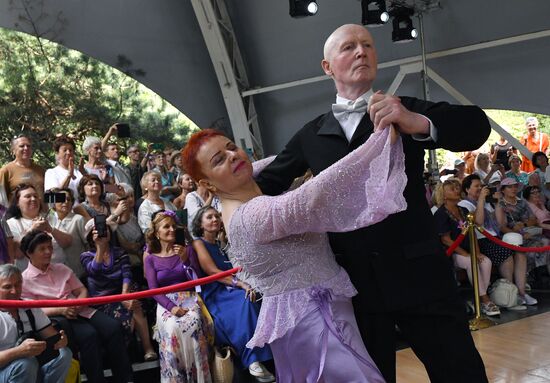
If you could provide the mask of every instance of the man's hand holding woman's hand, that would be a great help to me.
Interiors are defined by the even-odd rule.
[[[399,97],[387,94],[378,91],[369,98],[367,111],[374,126],[374,130],[377,131],[393,125],[399,132],[411,135],[415,134],[430,135],[430,124],[427,118],[417,113],[412,112],[403,106]],[[392,132],[392,143],[396,140],[397,133]]]

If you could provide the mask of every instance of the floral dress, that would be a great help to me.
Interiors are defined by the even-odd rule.
[[[207,383],[211,382],[211,378],[208,361],[209,349],[209,343],[213,338],[213,330],[212,321],[200,297],[196,291],[183,291],[154,297],[157,303],[156,327],[153,338],[159,343],[161,380],[162,383],[185,383],[190,382]],[[151,289],[175,284],[197,278],[192,266],[181,261],[178,255],[166,257],[159,257],[150,253],[144,260],[146,278]],[[172,314],[171,309],[177,305],[188,310],[183,316],[179,317]]]

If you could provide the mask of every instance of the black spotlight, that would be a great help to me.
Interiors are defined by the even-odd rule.
[[[397,7],[392,9],[390,13],[393,18],[393,22],[392,41],[396,43],[403,43],[412,41],[417,38],[418,34],[417,30],[413,26],[411,16],[413,16],[414,12],[413,8],[403,7]]]
[[[389,19],[389,15],[387,11],[386,4],[385,0],[361,0],[362,14],[362,24],[372,26],[380,26],[385,24]]]
[[[311,16],[316,14],[318,10],[318,5],[316,1],[308,0],[289,0],[289,12],[291,17],[297,18],[302,17]]]

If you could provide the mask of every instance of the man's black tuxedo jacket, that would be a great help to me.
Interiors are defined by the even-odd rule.
[[[406,211],[392,215],[380,223],[351,232],[343,233],[329,233],[331,245],[338,261],[347,271],[359,292],[358,300],[362,311],[373,312],[387,312],[406,308],[444,298],[456,293],[456,283],[452,277],[450,260],[445,256],[426,200],[423,178],[425,149],[439,147],[454,151],[464,151],[478,149],[486,140],[490,132],[490,125],[484,112],[476,106],[461,106],[444,103],[433,103],[402,96],[401,101],[406,108],[430,118],[437,130],[437,143],[415,141],[411,136],[403,135],[406,170],[408,181],[404,194],[408,205]],[[316,175],[364,143],[373,131],[373,125],[367,113],[362,120],[349,144],[334,114],[330,112],[314,119],[297,132],[278,156],[256,179],[264,194],[277,195],[286,190],[295,178],[304,174],[308,168]]]

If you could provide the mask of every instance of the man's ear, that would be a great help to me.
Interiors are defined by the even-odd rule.
[[[330,63],[325,59],[324,58],[321,62],[321,66],[326,75],[330,76],[334,75],[333,74],[330,68]]]
[[[218,189],[207,180],[206,179],[202,179],[198,181],[198,184],[203,187],[210,191],[211,193],[215,194],[217,190]]]

